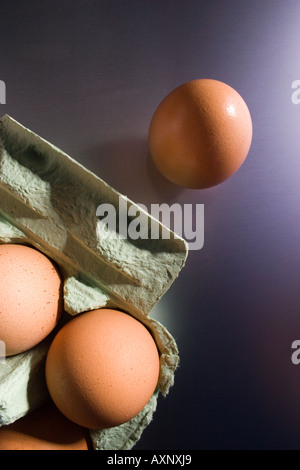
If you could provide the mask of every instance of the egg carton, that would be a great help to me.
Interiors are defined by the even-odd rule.
[[[18,243],[31,245],[49,257],[58,264],[62,272],[64,287],[64,309],[68,318],[87,311],[103,307],[122,309],[140,321],[151,331],[160,353],[160,374],[157,388],[149,402],[135,418],[119,426],[103,430],[89,430],[95,450],[128,450],[134,446],[153,417],[159,394],[166,396],[174,382],[174,374],[179,362],[178,348],[173,337],[159,321],[151,317],[151,311],[178,276],[185,263],[188,252],[188,244],[141,208],[58,148],[25,127],[6,114],[0,121],[0,243]],[[8,357],[0,363],[0,426],[12,423],[49,400],[44,373],[45,360],[55,331],[42,342],[30,350],[15,356]],[[96,209],[102,204],[109,204],[115,207],[116,214],[120,216],[120,203],[125,207],[130,207],[144,218],[143,227],[154,228],[159,238],[143,237],[135,240],[124,236],[123,227],[116,225],[114,233],[107,235],[107,226],[101,221]],[[127,214],[126,227],[133,221]]]

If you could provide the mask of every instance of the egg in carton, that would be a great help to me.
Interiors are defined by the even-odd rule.
[[[141,412],[131,420],[118,426],[102,430],[90,430],[94,450],[128,450],[134,446],[153,417],[159,393],[166,396],[174,382],[174,374],[179,362],[178,348],[173,337],[160,322],[151,317],[151,311],[178,276],[185,263],[188,251],[187,243],[134,203],[59,149],[22,125],[6,114],[0,121],[0,243],[11,243],[28,244],[39,250],[59,265],[63,277],[64,291],[64,308],[67,315],[72,316],[91,310],[105,307],[124,310],[141,322],[151,331],[160,354],[160,373],[157,387],[151,399]],[[46,385],[44,369],[46,356],[56,330],[34,348],[17,355],[8,357],[0,365],[0,426],[10,424],[50,400]],[[115,208],[117,216],[122,216],[120,207],[131,208],[142,217],[150,234],[135,240],[123,234],[124,227],[116,225],[114,234],[107,235],[107,226],[100,221],[97,210],[101,204],[109,204]],[[125,228],[131,223],[128,210]],[[150,228],[159,236],[151,239]]]

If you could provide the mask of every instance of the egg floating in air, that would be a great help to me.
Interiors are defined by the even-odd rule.
[[[194,189],[200,189],[212,187],[228,179],[238,170],[246,158],[250,149],[252,140],[252,119],[247,105],[238,92],[228,85],[220,81],[211,79],[198,79],[184,83],[169,93],[161,102],[154,113],[149,128],[148,137],[149,151],[154,163],[160,172],[171,182],[182,187]]]

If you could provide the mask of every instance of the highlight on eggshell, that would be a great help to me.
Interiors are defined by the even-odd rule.
[[[239,93],[230,86],[220,81],[211,79],[197,79],[185,83],[170,92],[160,103],[154,113],[149,127],[148,138],[149,152],[156,167],[169,181],[179,186],[192,189],[202,189],[211,187],[219,184],[231,177],[241,166],[245,160],[251,147],[253,131],[251,115],[246,103]]]
[[[76,316],[60,329],[53,341],[48,352],[45,369],[46,383],[51,397],[58,408],[66,417],[81,426],[96,430],[117,426],[126,422],[133,418],[147,405],[157,386],[160,368],[159,353],[155,342],[151,334],[143,324],[129,314],[117,310],[104,308],[82,313]]]
[[[49,335],[56,326],[63,312],[62,282],[60,273],[56,265],[46,256],[35,248],[26,245],[14,244],[1,244],[0,249],[0,336],[1,344],[5,344],[5,352],[8,357],[28,350],[37,345]]]

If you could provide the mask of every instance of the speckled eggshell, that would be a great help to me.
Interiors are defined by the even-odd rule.
[[[15,355],[30,349],[42,341],[56,326],[63,310],[62,284],[60,275],[56,267],[51,260],[39,251],[26,245],[8,244],[2,244],[0,248],[0,340],[4,342],[7,356]]]
[[[116,426],[128,421],[139,413],[149,401],[157,385],[159,374],[159,354],[154,340],[149,332],[143,324],[131,316],[118,310],[108,309],[98,309],[78,315],[67,323],[56,335],[50,347],[46,362],[46,380],[49,392],[56,405],[65,416],[79,425],[98,430]]]
[[[218,80],[206,79],[198,79],[184,83],[169,93],[160,103],[154,113],[149,128],[148,137],[149,151],[154,163],[160,172],[170,181],[179,186],[194,189],[201,189],[214,186],[226,180],[238,170],[248,155],[252,140],[252,120],[247,104],[238,92],[228,85]]]
[[[51,402],[33,411],[22,418],[9,425],[4,426],[0,428],[0,451],[5,450],[90,450],[91,446],[88,430],[77,425],[66,418],[55,406],[52,402]]]

